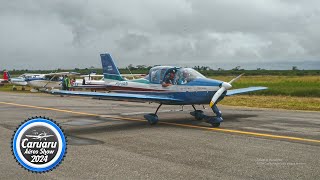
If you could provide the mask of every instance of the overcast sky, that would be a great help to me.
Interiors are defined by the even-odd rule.
[[[110,52],[119,67],[124,67],[130,64],[137,65],[141,64],[152,65],[158,64],[167,65],[191,66],[199,64],[209,66],[215,69],[219,67],[229,69],[239,65],[243,68],[248,69],[264,68],[271,69],[289,69],[294,65],[301,69],[320,69],[320,0],[223,0],[217,1],[211,0],[98,0],[1,0],[0,5],[0,69],[40,69],[101,67],[99,53]]]

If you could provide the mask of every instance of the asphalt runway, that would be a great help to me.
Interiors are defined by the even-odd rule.
[[[37,93],[8,93],[0,92],[0,179],[161,179],[320,179],[320,112],[311,112],[220,106],[225,122],[222,123],[220,128],[211,128],[209,124],[194,119],[189,113],[193,108],[185,106],[181,112],[181,106],[163,106],[159,112],[160,123],[151,127],[143,118],[143,114],[154,112],[158,104],[116,101],[97,100],[89,98],[75,97],[63,97]],[[11,138],[16,127],[24,120],[33,116],[47,116],[59,122],[68,137],[68,149],[65,159],[59,167],[51,172],[40,174],[30,173],[19,166],[15,161],[11,152]],[[205,109],[206,115],[212,115],[211,109]],[[196,107],[202,110],[202,105]]]

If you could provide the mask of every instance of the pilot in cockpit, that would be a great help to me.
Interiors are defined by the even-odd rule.
[[[171,72],[167,73],[167,76],[166,74],[165,79],[163,83],[161,84],[165,87],[169,86],[173,84],[174,84],[175,71],[177,70],[172,70]]]

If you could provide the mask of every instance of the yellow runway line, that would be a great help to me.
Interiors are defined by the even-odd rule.
[[[288,136],[277,135],[261,133],[252,132],[246,131],[236,130],[221,128],[213,128],[201,126],[192,125],[176,123],[166,122],[160,121],[159,124],[163,124],[176,126],[192,128],[207,130],[212,131],[222,132],[235,134],[239,134],[255,136],[260,137],[265,137],[277,139],[281,139],[299,141],[316,143],[320,143],[320,140],[303,138]],[[37,109],[54,111],[67,113],[83,115],[99,117],[110,118],[119,120],[136,121],[142,122],[146,122],[146,120],[140,119],[131,118],[123,117],[119,117],[106,115],[102,115],[90,113],[74,111],[52,108],[36,106],[20,104],[5,102],[0,102],[0,104],[10,105],[14,106],[32,108]]]

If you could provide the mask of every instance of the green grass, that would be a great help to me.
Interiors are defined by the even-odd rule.
[[[10,84],[4,84],[4,86],[0,86],[0,91],[9,92],[19,92],[17,93],[24,92],[30,92],[30,87],[25,87],[25,90],[23,91],[20,89],[23,87],[19,86],[16,86],[17,90],[13,91],[12,88],[14,87]]]
[[[251,95],[241,95],[237,96],[232,96],[224,98],[225,99],[218,104],[233,106],[250,107],[268,108],[279,109],[298,110],[319,111],[320,111],[320,98],[318,97],[303,97],[281,96],[271,96]]]
[[[264,86],[270,88],[267,90],[249,93],[255,95],[274,95],[302,97],[320,97],[320,76],[243,76],[237,81],[233,84],[233,88],[242,88],[252,86]],[[210,78],[222,80],[228,82],[236,76],[211,76]]]

